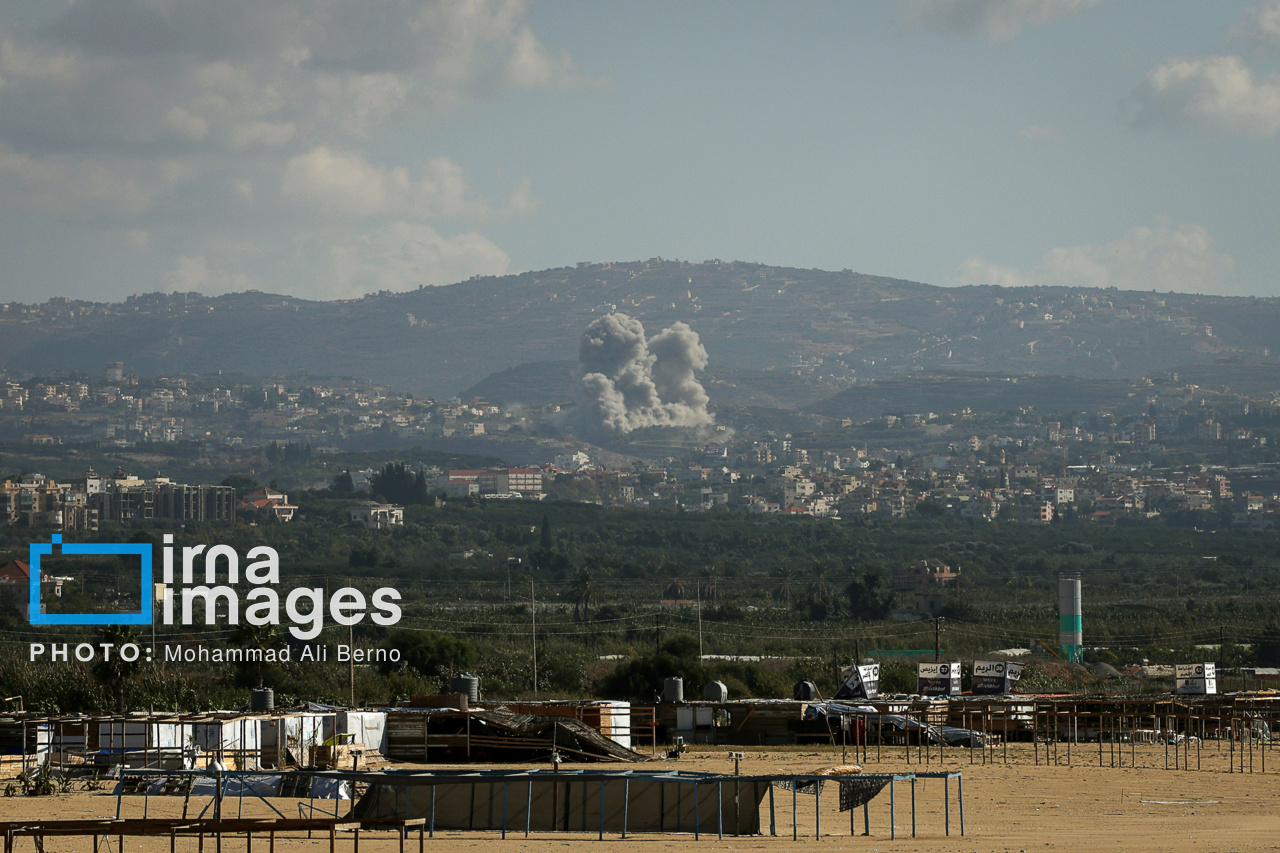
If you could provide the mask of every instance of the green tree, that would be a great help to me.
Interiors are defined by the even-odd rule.
[[[435,632],[397,631],[388,638],[385,647],[400,649],[402,666],[410,667],[426,677],[440,676],[448,672],[456,672],[472,667],[477,659],[477,648],[470,641]],[[390,671],[395,665],[384,665],[384,671]]]
[[[590,609],[598,604],[600,593],[600,588],[593,574],[589,569],[584,568],[578,570],[573,579],[570,592],[574,608],[574,617],[575,621],[585,620],[589,618]]]
[[[233,487],[237,497],[242,498],[246,495],[261,488],[260,484],[252,478],[240,475],[230,475],[221,482],[221,485]]]
[[[249,656],[256,659],[238,662],[236,667],[242,683],[247,682],[257,687],[264,687],[266,674],[272,667],[263,659],[266,651],[277,644],[279,637],[279,627],[275,625],[254,625],[244,622],[237,626],[230,638],[233,644],[253,653]]]
[[[125,687],[141,668],[141,658],[136,658],[132,661],[126,661],[121,655],[122,646],[136,644],[137,638],[129,626],[107,625],[99,629],[99,638],[102,643],[112,644],[111,652],[97,661],[92,668],[92,673],[96,681],[108,690],[114,701],[116,713],[121,714],[126,713]]]
[[[873,621],[886,618],[892,610],[893,594],[883,588],[879,574],[874,572],[864,572],[861,577],[855,576],[846,589],[850,604],[851,614],[856,620]]]

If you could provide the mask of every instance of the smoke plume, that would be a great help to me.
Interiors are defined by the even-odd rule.
[[[581,428],[617,436],[642,427],[655,426],[701,427],[714,424],[714,415],[708,411],[708,396],[694,373],[706,367],[709,358],[697,335],[686,323],[678,322],[646,340],[644,328],[638,320],[621,313],[611,313],[592,322],[583,334],[579,351],[583,398],[577,419]]]

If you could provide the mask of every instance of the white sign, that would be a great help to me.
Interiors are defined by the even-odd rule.
[[[917,694],[923,696],[959,695],[961,691],[961,665],[957,663],[917,663]]]

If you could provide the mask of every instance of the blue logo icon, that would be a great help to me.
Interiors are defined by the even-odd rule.
[[[152,548],[150,544],[125,543],[63,544],[61,534],[54,534],[50,544],[32,543],[29,549],[30,581],[29,620],[31,625],[150,625],[153,619]],[[58,546],[64,555],[106,556],[113,555],[137,556],[141,563],[140,598],[142,605],[140,613],[101,613],[79,614],[70,613],[44,614],[40,604],[41,581],[41,557],[54,554],[54,546]]]

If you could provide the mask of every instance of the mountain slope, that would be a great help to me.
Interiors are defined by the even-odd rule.
[[[755,382],[765,387],[764,370],[774,377],[766,394],[776,403],[796,406],[861,380],[934,370],[1130,379],[1183,364],[1211,365],[1224,359],[1276,362],[1269,352],[1280,352],[1280,300],[1055,288],[939,287],[855,273],[783,268],[736,262],[651,262],[589,264],[336,302],[319,302],[253,292],[206,298],[197,294],[145,295],[115,305],[54,300],[37,306],[7,305],[0,313],[0,363],[11,370],[45,373],[54,368],[98,373],[106,361],[120,361],[143,375],[224,370],[266,375],[350,376],[441,396],[457,393],[494,374],[534,362],[570,362],[570,380],[580,333],[594,318],[615,309],[639,318],[651,334],[676,320],[690,323],[710,353],[709,375],[722,377],[726,392],[748,398]],[[567,377],[556,367],[555,386]]]

